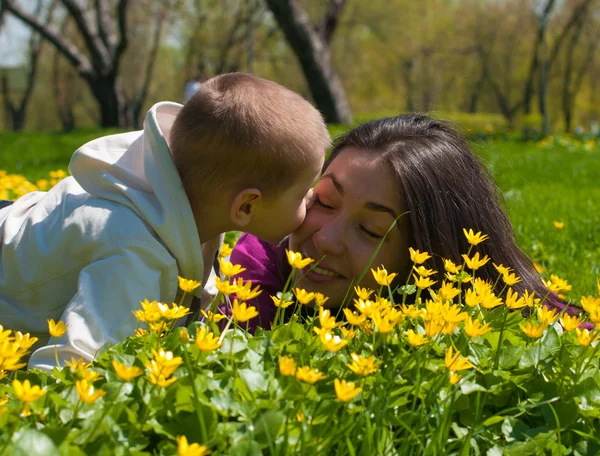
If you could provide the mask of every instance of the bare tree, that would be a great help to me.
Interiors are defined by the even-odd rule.
[[[94,10],[93,19],[84,10],[76,0],[60,0],[73,21],[84,42],[84,49],[80,49],[72,42],[54,30],[34,15],[29,13],[16,0],[2,0],[2,8],[22,21],[48,41],[76,68],[79,74],[87,83],[99,106],[102,127],[127,127],[126,100],[119,79],[119,66],[128,44],[127,15],[129,0],[118,0],[115,13],[116,19],[113,19],[109,11],[111,2],[107,0],[94,0]]]
[[[25,89],[19,100],[14,102],[11,98],[9,91],[9,85],[6,75],[2,76],[1,87],[3,98],[5,111],[10,117],[10,123],[13,131],[21,131],[24,127],[27,108],[33,92],[38,72],[38,68],[42,47],[42,38],[36,33],[32,33],[29,39],[28,52],[28,62]],[[50,4],[45,22],[46,27],[51,22],[53,13],[56,6],[56,0]],[[33,14],[37,17],[42,15],[42,1],[38,0]],[[0,11],[0,19],[4,16],[5,12],[4,7]]]
[[[319,23],[315,26],[311,21],[308,15],[297,0],[266,0],[269,7],[288,42],[299,61],[314,101],[323,114],[328,123],[352,123],[352,117],[349,103],[341,81],[333,65],[331,57],[331,42],[335,31],[338,25],[346,0],[329,0],[327,11]]]
[[[584,77],[589,71],[600,40],[600,34],[590,31],[587,44],[578,69],[574,61],[577,54],[577,48],[584,29],[585,16],[581,16],[570,38],[565,50],[565,57],[564,72],[562,80],[562,93],[561,102],[566,132],[571,132],[575,103],[575,99],[582,85]]]
[[[146,100],[155,65],[161,39],[164,28],[164,24],[169,20],[169,13],[175,2],[169,0],[163,2],[157,9],[155,13],[155,20],[150,48],[146,63],[143,79],[138,90],[134,93],[129,102],[131,117],[128,122],[138,128],[140,127],[142,109]]]
[[[541,32],[544,36],[540,44],[542,48],[543,56],[540,67],[539,90],[539,110],[542,117],[542,134],[547,135],[550,130],[549,114],[547,106],[547,94],[550,75],[552,66],[559,54],[562,46],[566,38],[573,28],[580,26],[590,6],[596,0],[582,0],[578,5],[573,8],[571,15],[553,43],[551,47],[546,44],[545,39],[545,33]],[[548,19],[541,17],[539,28],[541,30],[546,28]]]

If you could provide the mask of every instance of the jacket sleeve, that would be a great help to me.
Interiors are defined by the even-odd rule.
[[[55,346],[57,351],[59,364],[63,365],[65,360],[82,358],[87,361],[91,361],[97,353],[133,334],[140,324],[132,312],[140,308],[140,301],[147,299],[170,303],[175,300],[177,288],[177,265],[173,257],[158,244],[128,240],[126,244],[120,243],[109,246],[99,253],[98,258],[80,271],[78,278],[78,288],[77,293],[68,304],[60,319],[68,326],[65,335],[59,338],[50,338],[48,344],[36,350],[30,358],[29,366],[49,371],[56,365],[55,356]]]

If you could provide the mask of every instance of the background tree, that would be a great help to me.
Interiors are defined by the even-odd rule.
[[[331,42],[335,31],[338,25],[346,0],[329,0],[328,6],[324,15],[315,27],[302,5],[296,0],[266,0],[269,7],[290,46],[298,59],[315,103],[329,123],[352,123],[352,117],[349,103],[342,83],[333,65],[331,55]]]

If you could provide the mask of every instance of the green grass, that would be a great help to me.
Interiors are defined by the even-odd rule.
[[[596,277],[600,277],[600,170],[600,146],[587,150],[579,144],[570,140],[566,143],[552,142],[546,147],[514,140],[499,140],[490,142],[476,141],[473,146],[487,165],[503,193],[507,209],[514,225],[517,237],[524,250],[549,273],[554,273],[569,280],[573,287],[571,296],[576,302],[580,295],[597,294]],[[48,172],[59,168],[66,169],[72,153],[84,143],[106,133],[101,131],[80,131],[69,134],[35,133],[16,134],[0,132],[1,156],[0,169],[23,175],[33,181],[46,176]],[[566,223],[562,231],[553,226],[554,220]],[[332,134],[338,134],[342,131],[337,128]]]

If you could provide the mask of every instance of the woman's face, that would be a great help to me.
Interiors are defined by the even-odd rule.
[[[296,279],[303,275],[297,286],[311,292],[319,292],[330,298],[324,307],[335,307],[341,304],[349,287],[356,283],[379,243],[397,217],[407,211],[399,194],[399,186],[389,165],[376,162],[360,149],[350,147],[343,149],[324,172],[322,177],[314,189],[314,203],[301,226],[290,237],[290,249],[320,262],[312,272],[298,271]],[[385,266],[389,273],[395,272],[399,273],[393,284],[404,282],[410,267],[408,251],[408,215],[399,219],[397,224],[387,235],[380,250],[370,267]],[[367,271],[360,285],[375,289],[377,285],[371,272]]]

